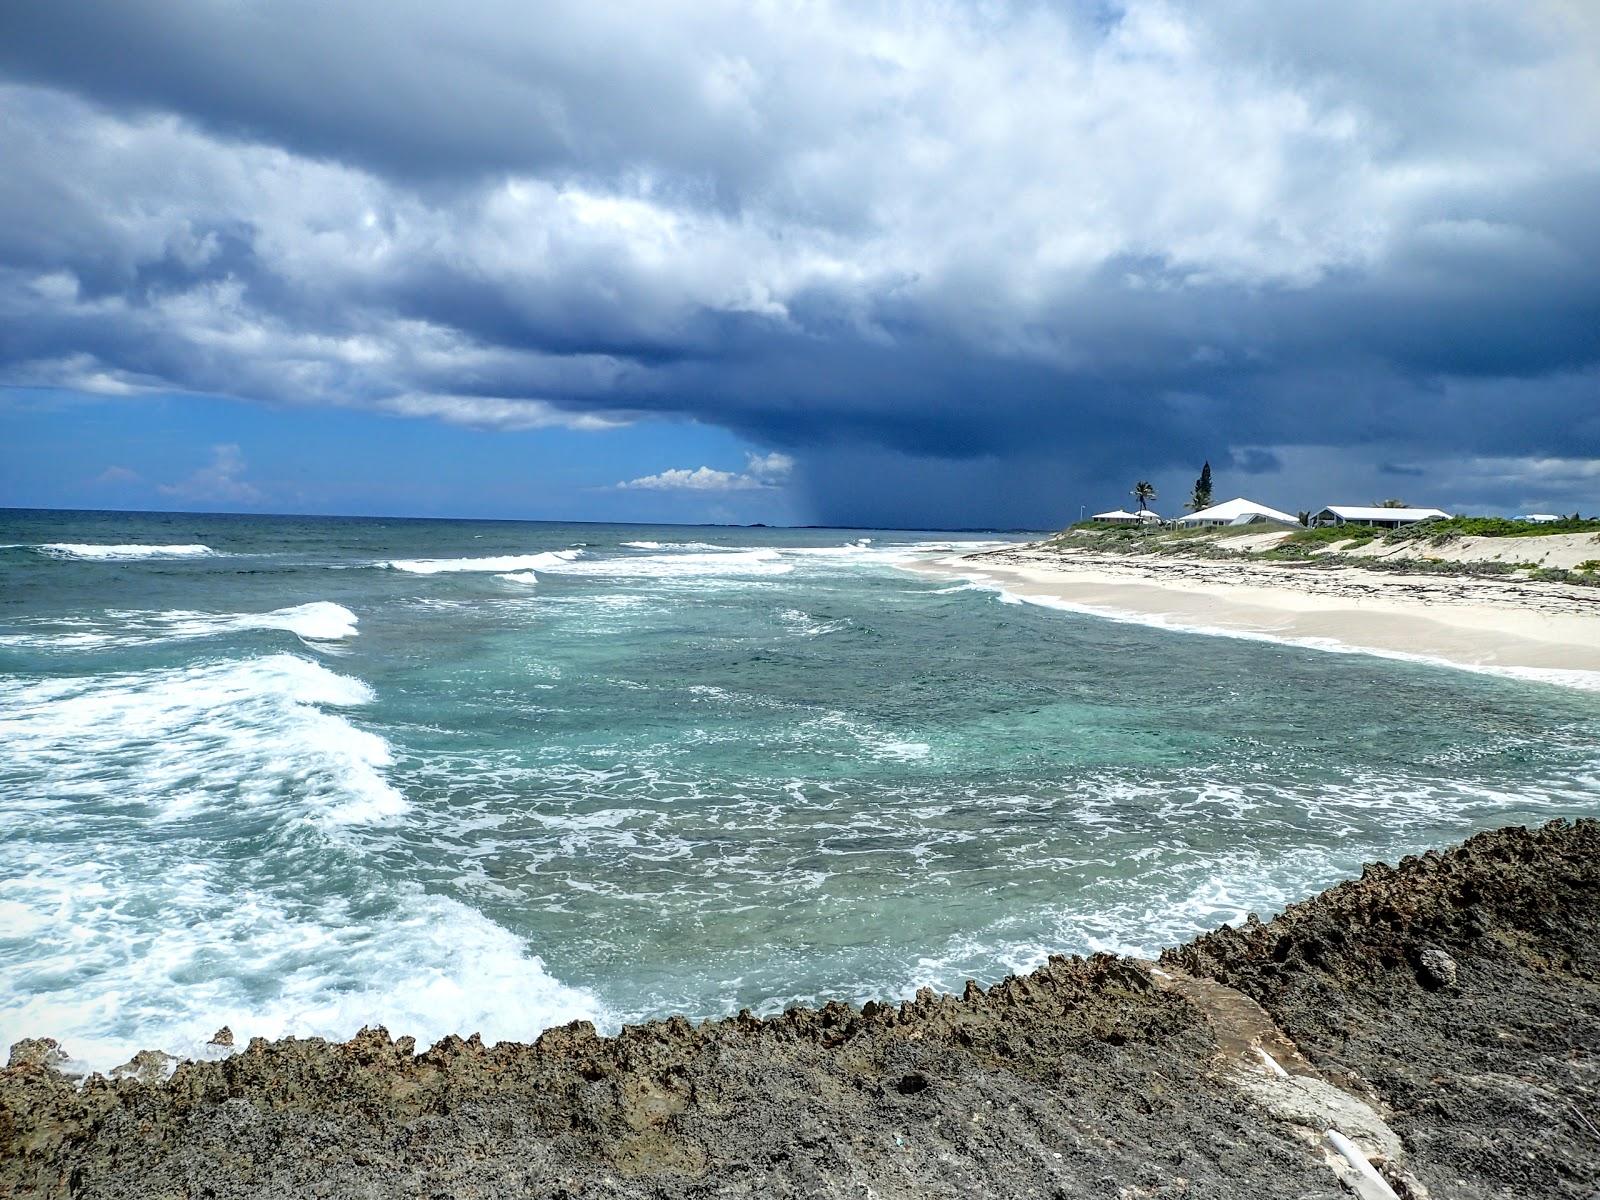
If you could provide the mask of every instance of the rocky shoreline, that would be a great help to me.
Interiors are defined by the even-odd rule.
[[[1149,964],[1110,956],[1053,959],[1038,971],[955,997],[924,992],[907,1004],[806,1008],[765,1020],[746,1015],[696,1026],[680,1017],[601,1038],[585,1022],[550,1031],[532,1045],[449,1038],[419,1056],[411,1039],[367,1029],[347,1043],[259,1039],[227,1059],[79,1084],[54,1069],[49,1042],[19,1043],[0,1077],[0,1197],[682,1197],[695,1196],[1294,1197],[1595,1197],[1600,1176],[1600,821],[1486,832],[1451,850],[1375,867],[1275,918],[1207,934]]]

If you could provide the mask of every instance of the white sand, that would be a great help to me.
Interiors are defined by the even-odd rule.
[[[1021,547],[915,564],[918,569],[993,585],[1019,598],[1206,632],[1266,637],[1389,655],[1429,659],[1469,668],[1535,674],[1557,682],[1600,689],[1600,589],[1499,578],[1419,575],[1258,562],[1059,551]]]

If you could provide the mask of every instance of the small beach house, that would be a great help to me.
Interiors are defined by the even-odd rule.
[[[1316,513],[1311,522],[1313,526],[1363,525],[1384,528],[1396,528],[1426,521],[1449,518],[1451,514],[1435,508],[1390,508],[1378,506],[1328,506]]]
[[[1120,510],[1111,511],[1092,515],[1091,520],[1097,523],[1129,525],[1159,525],[1163,519],[1157,513],[1147,510],[1140,512],[1131,512]]]
[[[1265,523],[1298,526],[1298,517],[1248,500],[1241,497],[1177,518],[1174,524],[1187,528],[1218,526],[1233,526]]]

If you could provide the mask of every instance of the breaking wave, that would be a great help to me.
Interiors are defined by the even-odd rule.
[[[393,560],[378,565],[409,573],[427,575],[450,573],[477,572],[501,574],[552,568],[580,557],[584,552],[579,549],[568,549],[530,554],[469,558]]]
[[[67,543],[48,543],[32,547],[39,553],[51,558],[97,561],[132,561],[150,559],[177,559],[215,556],[217,552],[202,544],[183,544],[161,545],[131,544],[106,545]]]

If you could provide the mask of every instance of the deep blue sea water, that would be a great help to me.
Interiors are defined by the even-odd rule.
[[[977,534],[0,511],[0,1042],[51,1033],[80,1058],[105,1067],[146,1046],[193,1053],[212,1032],[346,1036],[375,1021],[425,1042],[449,1032],[523,1038],[582,1015],[605,1028],[679,1011],[697,1018],[838,997],[858,1001],[995,979],[1059,951],[1151,951],[1254,910],[1265,914],[1359,869],[1497,825],[1600,812],[1600,695],[1388,659],[1168,631],[1018,603],[998,591],[906,571],[900,563],[988,540]]]

